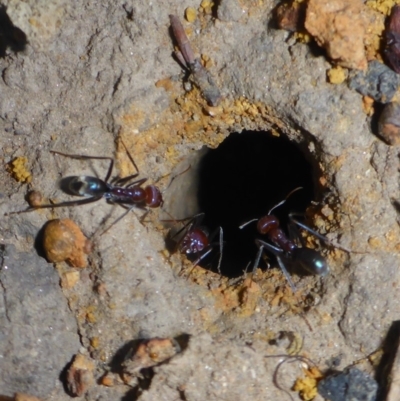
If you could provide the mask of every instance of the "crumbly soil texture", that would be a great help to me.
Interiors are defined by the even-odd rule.
[[[91,361],[80,386],[84,400],[279,400],[300,397],[292,388],[296,379],[304,375],[300,362],[284,364],[275,372],[284,355],[297,353],[312,360],[323,373],[330,368],[343,369],[379,349],[392,323],[399,318],[399,260],[400,236],[396,206],[400,198],[398,182],[398,157],[396,149],[385,144],[372,132],[370,119],[363,111],[361,95],[343,85],[328,84],[326,74],[331,67],[324,53],[314,45],[298,43],[290,32],[274,28],[275,1],[221,1],[219,5],[200,7],[199,2],[174,0],[168,2],[90,1],[6,1],[0,9],[5,31],[1,34],[0,83],[1,170],[0,211],[1,248],[0,288],[0,399],[21,392],[46,400],[68,400],[67,372],[76,353]],[[246,131],[259,131],[268,136],[286,138],[297,146],[311,165],[314,189],[307,213],[308,224],[340,247],[321,247],[331,269],[326,278],[292,272],[297,289],[294,295],[272,257],[270,270],[258,269],[252,280],[244,274],[232,277],[196,265],[181,254],[169,254],[165,240],[168,231],[161,219],[180,219],[198,211],[194,173],[204,145],[215,150],[232,132],[246,136]],[[166,203],[142,217],[144,211],[137,207],[115,225],[111,225],[125,210],[101,200],[84,206],[38,210],[23,214],[4,214],[27,208],[26,195],[29,190],[41,191],[44,203],[76,199],[58,189],[59,178],[77,175],[106,177],[108,160],[77,160],[50,153],[52,149],[63,153],[115,157],[114,177],[137,173],[126,153],[127,147],[141,174],[161,189]],[[74,268],[63,262],[49,264],[43,256],[42,233],[47,220],[71,218],[92,242],[87,268]],[[174,45],[168,15],[178,15],[195,51],[221,91],[220,105],[210,108],[173,55]],[[153,367],[123,373],[132,344],[156,338],[176,339],[181,351],[163,361],[152,355]],[[12,161],[26,157],[25,174],[11,174]],[[184,19],[187,6],[198,11],[192,23]],[[307,233],[308,247],[318,246]]]

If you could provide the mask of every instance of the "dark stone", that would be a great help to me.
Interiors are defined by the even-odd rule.
[[[354,89],[363,95],[371,97],[378,102],[383,103],[387,103],[391,101],[400,84],[400,76],[387,66],[377,61],[372,61],[368,64],[368,68],[367,72],[358,71],[354,71],[350,74],[349,85],[350,88]]]
[[[318,391],[321,396],[332,401],[375,401],[377,396],[378,383],[367,374],[355,368],[350,368],[337,374],[334,374],[320,381],[318,385]]]

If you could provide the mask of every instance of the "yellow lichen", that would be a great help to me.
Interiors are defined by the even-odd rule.
[[[197,17],[197,10],[192,7],[188,7],[187,9],[186,7],[185,14],[186,20],[191,23],[195,21]]]
[[[317,394],[317,385],[318,381],[322,378],[322,374],[317,367],[313,367],[304,371],[306,377],[297,379],[292,389],[299,392],[300,396],[303,400],[308,401],[312,400]]]
[[[298,42],[303,43],[309,43],[311,40],[311,35],[306,32],[296,32],[295,31],[294,36]]]
[[[367,0],[365,4],[372,9],[373,9],[382,13],[382,14],[389,15],[391,10],[395,4],[400,4],[400,0]]]
[[[204,14],[208,15],[212,14],[212,8],[214,5],[214,3],[212,1],[208,0],[202,0],[201,4],[200,5],[199,11],[204,13]]]
[[[336,66],[327,71],[327,74],[329,82],[333,84],[340,84],[344,82],[347,77],[347,69],[343,68],[340,66]]]
[[[18,157],[11,161],[8,165],[8,171],[12,174],[13,178],[20,182],[30,183],[32,179],[31,173],[27,170],[26,165],[27,161],[28,161],[27,157]]]

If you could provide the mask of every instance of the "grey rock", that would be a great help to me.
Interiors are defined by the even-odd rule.
[[[14,246],[1,246],[0,285],[0,387],[2,395],[12,395],[16,392],[24,392],[40,397],[46,397],[53,391],[63,369],[80,346],[76,322],[68,308],[65,298],[59,286],[59,276],[52,266],[34,252],[30,253],[17,252]]]

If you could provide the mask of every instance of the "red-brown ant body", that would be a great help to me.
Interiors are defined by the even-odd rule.
[[[126,185],[123,184],[138,176],[139,173],[123,178],[115,180],[115,185],[108,182],[112,173],[114,164],[114,160],[109,157],[67,154],[55,151],[50,152],[56,154],[66,157],[82,160],[109,160],[110,164],[105,179],[103,180],[97,177],[89,176],[75,176],[63,178],[60,184],[61,188],[67,193],[71,195],[85,197],[84,199],[73,201],[67,201],[55,204],[36,205],[32,206],[25,210],[7,213],[9,215],[30,212],[37,209],[78,206],[95,202],[103,198],[110,204],[117,204],[129,210],[135,207],[144,208],[158,208],[162,203],[162,196],[160,191],[155,185],[149,185],[143,188],[142,185],[147,179],[143,178]],[[128,153],[131,160],[136,167],[135,163]],[[125,214],[118,219],[119,221]]]
[[[262,254],[265,248],[276,256],[277,261],[294,293],[296,289],[285,266],[285,262],[290,262],[298,264],[309,273],[316,275],[324,276],[329,273],[329,268],[325,259],[319,252],[304,245],[302,239],[297,230],[297,226],[301,227],[322,240],[329,243],[328,239],[313,230],[296,219],[293,214],[289,214],[289,238],[280,226],[280,223],[277,217],[271,214],[274,209],[283,204],[292,193],[301,188],[296,188],[282,201],[276,205],[264,216],[259,219],[253,219],[239,227],[242,228],[253,221],[257,221],[257,232],[263,235],[266,235],[273,244],[264,241],[260,239],[256,239],[256,243],[259,248],[253,267],[253,273],[257,268]],[[301,242],[302,246],[297,245]]]
[[[175,243],[173,251],[177,251],[188,256],[197,256],[193,263],[193,268],[199,264],[213,249],[217,243],[213,242],[219,230],[219,239],[220,255],[217,268],[219,273],[222,259],[223,247],[223,232],[222,227],[219,227],[210,234],[206,228],[200,225],[204,218],[204,213],[200,213],[192,217],[179,220],[163,220],[166,221],[189,221],[169,239],[179,238]]]

